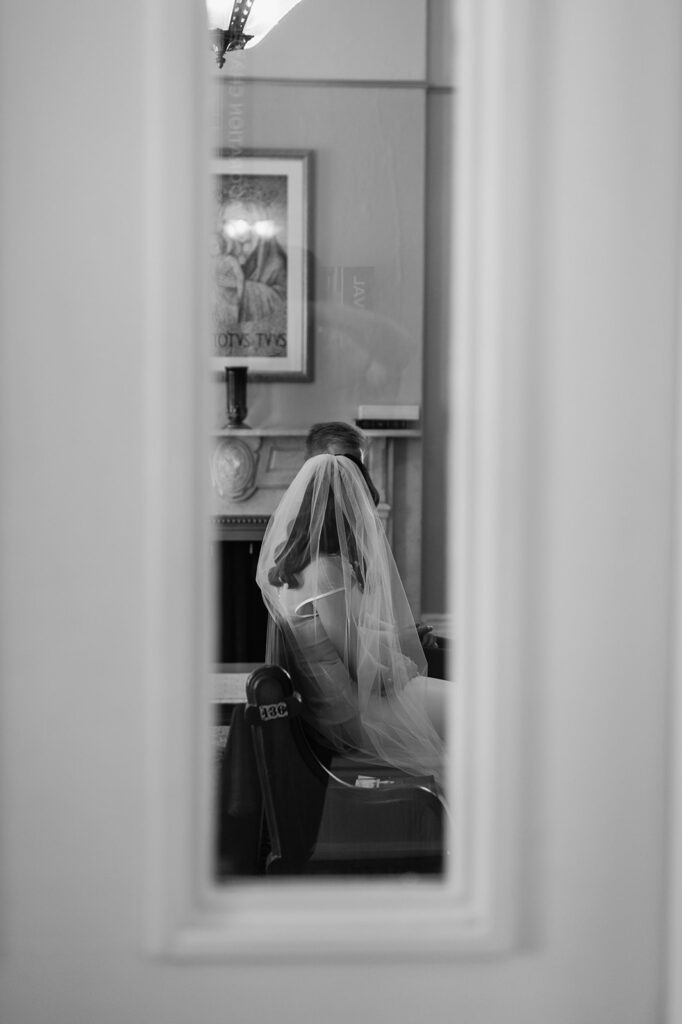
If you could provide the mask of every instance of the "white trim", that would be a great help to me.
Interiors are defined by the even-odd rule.
[[[209,883],[210,701],[201,697],[207,614],[201,567],[207,545],[202,523],[209,518],[197,497],[204,492],[206,426],[198,412],[204,407],[194,341],[204,334],[201,219],[201,132],[196,126],[206,59],[200,45],[201,17],[191,18],[187,0],[148,0],[149,36],[150,223],[149,520],[150,831],[151,949],[164,955],[263,962],[265,957],[358,959],[486,954],[508,948],[514,938],[519,809],[517,708],[524,677],[526,554],[524,492],[530,346],[525,304],[533,292],[532,269],[526,255],[530,209],[526,177],[532,148],[526,68],[529,0],[463,0],[458,5],[458,37],[462,48],[456,141],[457,193],[452,228],[456,235],[457,350],[452,380],[456,417],[452,503],[456,520],[448,556],[457,643],[451,719],[450,804],[455,810],[450,840],[454,869],[445,881],[243,883],[219,891]],[[176,42],[196,38],[196,53]]]
[[[677,371],[675,405],[676,426],[673,460],[674,501],[672,518],[674,551],[673,560],[673,583],[671,629],[670,759],[668,862],[668,878],[669,896],[667,930],[666,987],[665,998],[666,1006],[665,1021],[669,1024],[682,1024],[682,975],[679,968],[682,961],[682,526],[679,519],[682,509],[682,472],[679,467],[682,454],[682,180],[680,180],[678,218],[678,280]]]
[[[194,904],[195,838],[203,827],[196,766],[201,763],[198,747],[196,680],[202,679],[202,653],[209,650],[206,635],[209,619],[203,581],[208,578],[202,559],[208,556],[208,504],[199,497],[209,485],[208,463],[197,455],[207,451],[208,423],[204,422],[203,375],[197,357],[197,339],[206,337],[204,326],[208,209],[208,134],[199,112],[208,109],[205,75],[206,25],[202,6],[181,0],[145,0],[146,32],[147,239],[148,356],[147,361],[147,563],[148,615],[146,623],[148,698],[148,831],[149,948],[167,949],[172,935],[190,918]],[[199,197],[206,196],[204,211]]]
[[[672,666],[670,752],[669,822],[668,869],[669,900],[668,904],[666,1002],[667,1006],[666,1021],[670,1024],[680,1024],[682,1020],[682,979],[679,967],[682,960],[682,553],[680,540],[679,511],[682,507],[682,475],[678,469],[676,508],[678,512],[675,540],[676,544],[674,574],[675,585],[672,622]],[[682,375],[678,372],[678,405],[677,451],[682,453],[682,428],[680,424],[680,399],[682,395]]]

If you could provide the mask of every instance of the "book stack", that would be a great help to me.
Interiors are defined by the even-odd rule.
[[[420,406],[416,404],[396,404],[392,405],[359,405],[355,424],[362,429],[389,430],[409,430],[417,429],[419,425]]]

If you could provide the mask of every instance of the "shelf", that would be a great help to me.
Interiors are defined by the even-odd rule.
[[[248,428],[241,427],[237,428],[224,428],[211,431],[212,436],[222,437],[306,437],[308,433],[308,428],[271,427],[257,428]]]
[[[308,428],[286,427],[278,427],[248,428],[240,427],[238,428],[224,428],[211,431],[211,436],[216,437],[306,437],[308,433]],[[421,438],[422,432],[418,429],[379,429],[375,430],[363,429],[362,434],[369,438],[375,437],[394,438]]]

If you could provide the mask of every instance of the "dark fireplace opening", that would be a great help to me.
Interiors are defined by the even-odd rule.
[[[216,621],[214,657],[216,664],[264,662],[268,614],[255,579],[261,544],[259,540],[224,540],[213,543]]]

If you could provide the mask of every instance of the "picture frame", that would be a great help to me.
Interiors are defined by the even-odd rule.
[[[261,381],[309,381],[313,380],[311,295],[310,196],[312,153],[308,151],[226,151],[219,151],[211,162],[213,230],[211,236],[210,269],[210,368],[220,374],[230,368],[247,367],[250,379]]]

